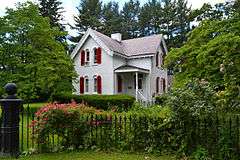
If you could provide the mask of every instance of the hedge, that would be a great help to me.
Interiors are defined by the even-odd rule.
[[[105,110],[111,109],[115,107],[117,107],[118,110],[127,110],[132,106],[135,101],[135,98],[131,96],[127,95],[75,95],[67,93],[60,93],[62,94],[57,94],[53,95],[51,100],[60,103],[69,103],[73,100],[77,102],[78,103],[85,103],[89,105],[90,106]]]

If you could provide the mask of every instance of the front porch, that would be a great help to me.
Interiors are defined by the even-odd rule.
[[[150,81],[149,70],[135,67],[133,66],[124,66],[117,68],[115,71],[115,94],[127,94],[135,97],[137,101],[145,101],[143,102],[151,101],[150,86]]]

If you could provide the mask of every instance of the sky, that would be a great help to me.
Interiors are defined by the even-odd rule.
[[[74,24],[74,21],[73,16],[77,14],[77,10],[76,8],[78,5],[80,1],[81,0],[59,0],[63,2],[64,11],[66,11],[63,13],[64,17],[64,23],[67,23]],[[189,4],[190,5],[191,5],[193,9],[200,8],[205,3],[209,3],[213,5],[214,4],[223,2],[226,0],[188,0]],[[0,0],[0,16],[3,16],[5,12],[5,9],[6,7],[11,8],[18,2],[24,2],[28,0]],[[128,0],[114,0],[117,1],[119,4],[121,8],[123,6],[125,2],[130,1]],[[69,29],[71,28],[67,27],[68,32],[69,30],[70,35],[72,35],[76,34],[76,32]],[[141,4],[141,5],[149,1],[147,0],[139,0]],[[113,0],[101,0],[105,3],[106,3]],[[29,1],[37,2],[37,0],[31,0]]]

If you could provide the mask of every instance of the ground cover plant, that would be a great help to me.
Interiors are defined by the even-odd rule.
[[[38,159],[45,160],[68,160],[66,159],[73,160],[106,160],[104,159],[111,160],[147,160],[145,159],[154,160],[173,160],[175,159],[174,155],[160,155],[162,156],[148,154],[138,153],[118,152],[110,152],[92,151],[82,151],[78,152],[71,152],[55,153],[41,154],[33,155],[23,156],[18,159],[23,160],[40,160]],[[9,160],[9,158],[2,158],[5,160]]]

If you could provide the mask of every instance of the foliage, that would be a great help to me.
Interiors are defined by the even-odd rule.
[[[192,156],[194,160],[210,160],[210,158],[208,158],[208,151],[200,146],[199,146],[195,152],[193,154],[193,156]]]
[[[106,110],[110,109],[116,109],[120,111],[124,110],[128,110],[133,104],[135,100],[135,98],[131,96],[125,95],[73,95],[70,93],[61,93],[53,95],[52,100],[52,101],[56,101],[60,103],[66,103],[71,102],[72,99],[78,103],[85,103],[89,105],[97,108]]]
[[[40,7],[39,8],[40,12],[43,17],[48,17],[50,21],[51,26],[54,27],[60,27],[58,28],[62,29],[65,27],[59,22],[63,20],[62,12],[63,8],[64,7],[61,7],[62,4],[63,3],[58,0],[39,0],[40,3],[39,4]]]
[[[182,88],[178,88],[173,90],[169,93],[169,97],[167,99],[167,106],[171,107],[175,116],[172,118],[177,118],[177,121],[185,121],[189,119],[190,118],[195,118],[202,117],[214,114],[216,114],[217,110],[218,110],[216,105],[217,97],[214,91],[210,85],[205,82],[201,81],[202,82],[194,81],[196,82],[191,82],[186,86]]]
[[[88,129],[87,124],[81,117],[82,114],[92,114],[96,112],[96,109],[89,107],[86,106],[82,104],[77,105],[77,104],[73,102],[70,104],[49,104],[44,107],[40,108],[35,114],[37,119],[32,121],[31,128],[33,125],[34,129],[34,132],[36,137],[37,143],[41,145],[41,149],[44,151],[49,150],[47,149],[49,142],[48,136],[51,134],[59,136],[62,140],[62,144],[61,145],[67,148],[72,146],[76,148],[83,144],[83,136],[87,133]]]
[[[57,91],[57,90],[68,91],[72,90],[72,79],[76,76],[74,70],[70,57],[65,54],[64,48],[60,42],[56,41],[56,37],[65,35],[65,33],[58,30],[58,28],[51,28],[48,19],[41,16],[39,12],[38,7],[30,2],[18,4],[15,9],[7,9],[6,15],[0,18],[0,86],[4,86],[8,82],[13,82],[17,83],[21,97],[25,99],[29,99],[31,98],[35,99],[41,96],[47,97]]]
[[[77,8],[78,12],[78,16],[74,16],[75,24],[72,28],[77,30],[79,34],[77,37],[71,37],[71,39],[69,39],[73,42],[79,42],[83,34],[83,32],[87,31],[88,28],[91,28],[95,30],[101,31],[102,23],[101,24],[102,10],[102,2],[99,0],[82,0]]]
[[[135,38],[139,36],[139,23],[138,25],[140,10],[140,4],[139,0],[131,0],[125,3],[121,12],[121,16],[123,20],[122,23],[122,27],[123,39],[126,39]]]
[[[222,96],[223,102],[222,100],[223,105],[227,106],[231,109],[237,109],[240,103],[239,95],[240,91],[239,85],[240,83],[240,67],[239,69],[240,63],[240,49],[238,44],[240,43],[240,20],[238,16],[232,18],[220,21],[206,21],[202,23],[199,27],[192,31],[186,43],[183,47],[177,49],[173,49],[168,55],[166,59],[166,66],[174,69],[175,72],[174,83],[175,88],[182,87],[187,83],[195,79],[199,80],[203,79],[216,89],[213,89]]]
[[[196,24],[196,21],[200,22],[205,19],[222,19],[231,16],[232,9],[233,7],[228,2],[224,3],[219,3],[214,7],[206,3],[201,9],[192,10],[187,4],[187,0],[161,0],[163,1],[150,0],[141,6],[139,0],[130,0],[124,4],[122,9],[120,11],[119,7],[118,2],[110,2],[106,4],[101,3],[101,1],[97,0],[85,0],[80,2],[78,9],[78,14],[75,18],[75,25],[71,27],[77,30],[80,34],[76,37],[72,37],[70,40],[74,42],[78,42],[83,34],[88,28],[92,28],[105,34],[110,35],[115,32],[121,32],[123,36],[123,39],[127,39],[151,35],[154,34],[161,34],[166,35],[167,44],[169,48],[181,47],[185,43],[187,39],[187,35],[192,28],[194,28],[192,24]],[[237,8],[237,4],[235,8]]]
[[[113,2],[111,1],[110,3],[104,4],[102,12],[103,20],[103,29],[102,33],[106,34],[106,35],[110,36],[110,34],[115,33],[121,33],[122,25],[122,17],[120,16],[119,7],[118,3],[117,2]]]
[[[159,105],[164,106],[166,105],[166,102],[168,98],[168,95],[166,94],[165,94],[155,97],[155,103]]]
[[[37,154],[29,156],[19,157],[19,160],[34,160],[38,159],[45,160],[60,160],[64,159],[79,160],[100,160],[105,159],[110,160],[114,160],[118,159],[123,160],[132,160],[141,159],[160,160],[158,159],[165,160],[175,160],[174,155],[167,155],[169,154],[159,156],[159,155],[146,154],[142,153],[138,153],[120,152],[114,152],[94,151],[89,151],[83,150],[85,151],[73,151],[75,152],[70,151],[66,151],[59,153],[38,154]],[[7,159],[5,160],[9,160],[11,159]]]

